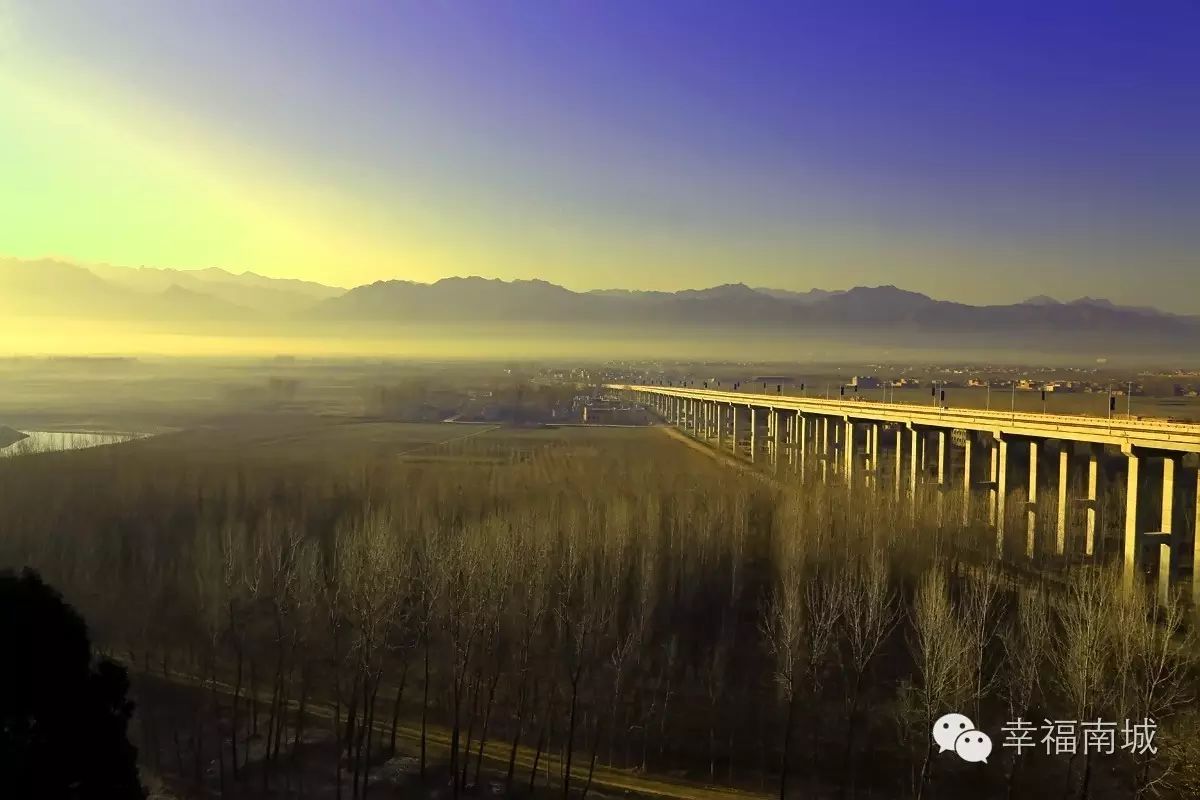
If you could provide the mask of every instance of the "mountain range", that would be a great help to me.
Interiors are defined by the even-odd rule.
[[[270,278],[247,272],[239,274],[220,269],[187,270],[79,265],[57,260],[24,261],[0,258],[0,307],[15,315],[110,319],[180,324],[205,321],[275,321],[339,327],[355,323],[465,322],[642,323],[710,326],[843,329],[900,329],[910,331],[1018,331],[1024,334],[1053,333],[1108,334],[1200,342],[1200,319],[1086,297],[1065,303],[1043,295],[1018,303],[980,306],[936,299],[891,285],[802,292],[734,284],[672,292],[615,289],[577,292],[543,280],[506,281],[473,277],[446,278],[430,284],[398,280],[382,281],[349,289],[300,280]]]

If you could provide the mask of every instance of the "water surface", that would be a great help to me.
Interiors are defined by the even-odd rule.
[[[29,454],[83,449],[116,444],[146,437],[148,434],[132,432],[86,432],[44,431],[23,431],[28,437],[5,447],[0,449],[0,457],[10,457]]]

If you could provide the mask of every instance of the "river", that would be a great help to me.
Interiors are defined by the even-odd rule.
[[[145,438],[148,434],[128,432],[74,432],[52,431],[23,431],[28,437],[0,449],[0,457],[10,457],[40,453],[83,449],[116,444],[141,438]]]

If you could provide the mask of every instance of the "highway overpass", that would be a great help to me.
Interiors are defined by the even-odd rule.
[[[1097,524],[1105,475],[1115,472],[1125,487],[1120,557],[1126,585],[1131,587],[1148,548],[1158,556],[1159,591],[1164,594],[1180,572],[1200,564],[1200,477],[1194,464],[1200,451],[1200,424],[1131,418],[1001,412],[845,399],[838,400],[673,386],[610,384],[605,388],[620,392],[696,438],[772,469],[840,481],[848,487],[871,487],[916,500],[919,487],[936,487],[939,499],[957,491],[964,525],[984,516],[981,501],[986,494],[986,520],[995,528],[997,552],[1004,553],[1007,527],[1025,528],[1025,555],[1033,559],[1040,547],[1063,557],[1071,532],[1083,557],[1096,556]],[[1053,542],[1039,542],[1044,505],[1054,508]],[[1192,599],[1200,609],[1200,580],[1192,580]],[[1081,517],[1082,531],[1067,530],[1073,518]],[[1010,506],[1014,494],[1022,500],[1023,512]],[[1067,513],[1076,506],[1083,514]]]

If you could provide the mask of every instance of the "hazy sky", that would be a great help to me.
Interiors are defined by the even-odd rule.
[[[0,0],[0,253],[138,265],[230,268],[351,285],[388,277],[428,280],[454,274],[545,278],[572,287],[681,288],[737,281],[795,289],[893,283],[949,299],[1007,301],[1043,292],[1068,298],[1088,294],[1200,313],[1200,5],[1192,0],[1053,2],[723,2],[647,0],[426,2],[338,0]]]

